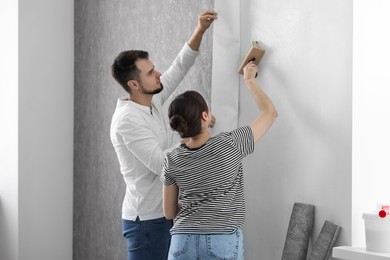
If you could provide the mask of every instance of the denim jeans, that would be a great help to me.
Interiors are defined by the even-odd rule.
[[[172,236],[169,252],[168,260],[206,260],[210,259],[227,260],[244,260],[244,254],[243,235],[241,229],[238,229],[237,231],[231,234],[211,235],[181,234],[176,234]]]
[[[169,231],[172,227],[173,223],[172,220],[167,220],[164,218],[140,221],[138,217],[135,221],[127,220],[123,220],[123,236],[126,237],[128,244],[128,260],[144,260],[148,259],[159,260],[166,260],[167,258],[171,237]]]

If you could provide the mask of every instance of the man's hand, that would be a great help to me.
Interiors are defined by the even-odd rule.
[[[202,12],[198,17],[198,22],[197,29],[201,31],[201,32],[205,32],[210,26],[213,22],[214,20],[218,19],[218,14],[215,12],[211,10],[209,10]]]
[[[205,11],[201,13],[198,17],[198,23],[192,35],[188,41],[188,44],[192,50],[197,51],[199,50],[200,44],[203,36],[205,32],[210,26],[218,17],[216,12],[209,10],[210,11]]]
[[[181,143],[181,144],[185,144],[189,142],[190,138],[188,137],[186,138],[182,138]]]
[[[215,116],[211,114],[211,120],[208,126],[209,128],[213,128],[214,124],[215,126],[216,118],[214,117]]]

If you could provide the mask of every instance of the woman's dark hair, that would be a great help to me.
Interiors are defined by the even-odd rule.
[[[124,51],[120,53],[115,59],[111,67],[111,71],[112,75],[115,79],[123,88],[126,92],[131,93],[131,89],[127,84],[129,80],[135,80],[139,81],[139,74],[140,72],[135,63],[139,59],[148,59],[148,52],[140,50],[130,50],[128,51]]]
[[[168,111],[169,121],[171,128],[179,133],[182,138],[191,137],[195,136],[199,134],[201,130],[202,120],[201,121],[202,112],[208,112],[208,108],[207,104],[202,95],[195,91],[186,91],[175,98],[171,103]]]

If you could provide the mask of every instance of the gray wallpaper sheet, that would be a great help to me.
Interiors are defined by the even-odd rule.
[[[164,0],[157,1],[145,0],[117,0],[113,1],[103,0],[85,1],[75,0],[75,91],[74,106],[75,110],[74,147],[74,221],[73,260],[126,259],[126,242],[121,233],[121,205],[125,190],[116,155],[110,141],[109,130],[112,114],[114,110],[117,98],[127,95],[110,75],[110,65],[119,52],[130,49],[142,49],[148,51],[152,60],[160,72],[166,70],[194,29],[200,12],[214,7],[214,1],[201,0],[197,1],[184,0],[180,1]],[[212,40],[212,28],[210,28],[203,39],[200,56],[175,94],[189,88],[199,90],[210,103],[211,90]]]

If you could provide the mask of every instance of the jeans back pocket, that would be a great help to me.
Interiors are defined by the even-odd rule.
[[[237,231],[231,234],[211,235],[207,235],[207,252],[210,257],[214,259],[223,260],[233,260],[242,259],[243,251],[243,241],[242,232]]]
[[[179,234],[177,235],[173,235],[171,239],[171,242],[169,252],[173,257],[178,257],[182,255],[185,255],[188,251],[189,246],[191,238],[191,235],[187,234]]]

